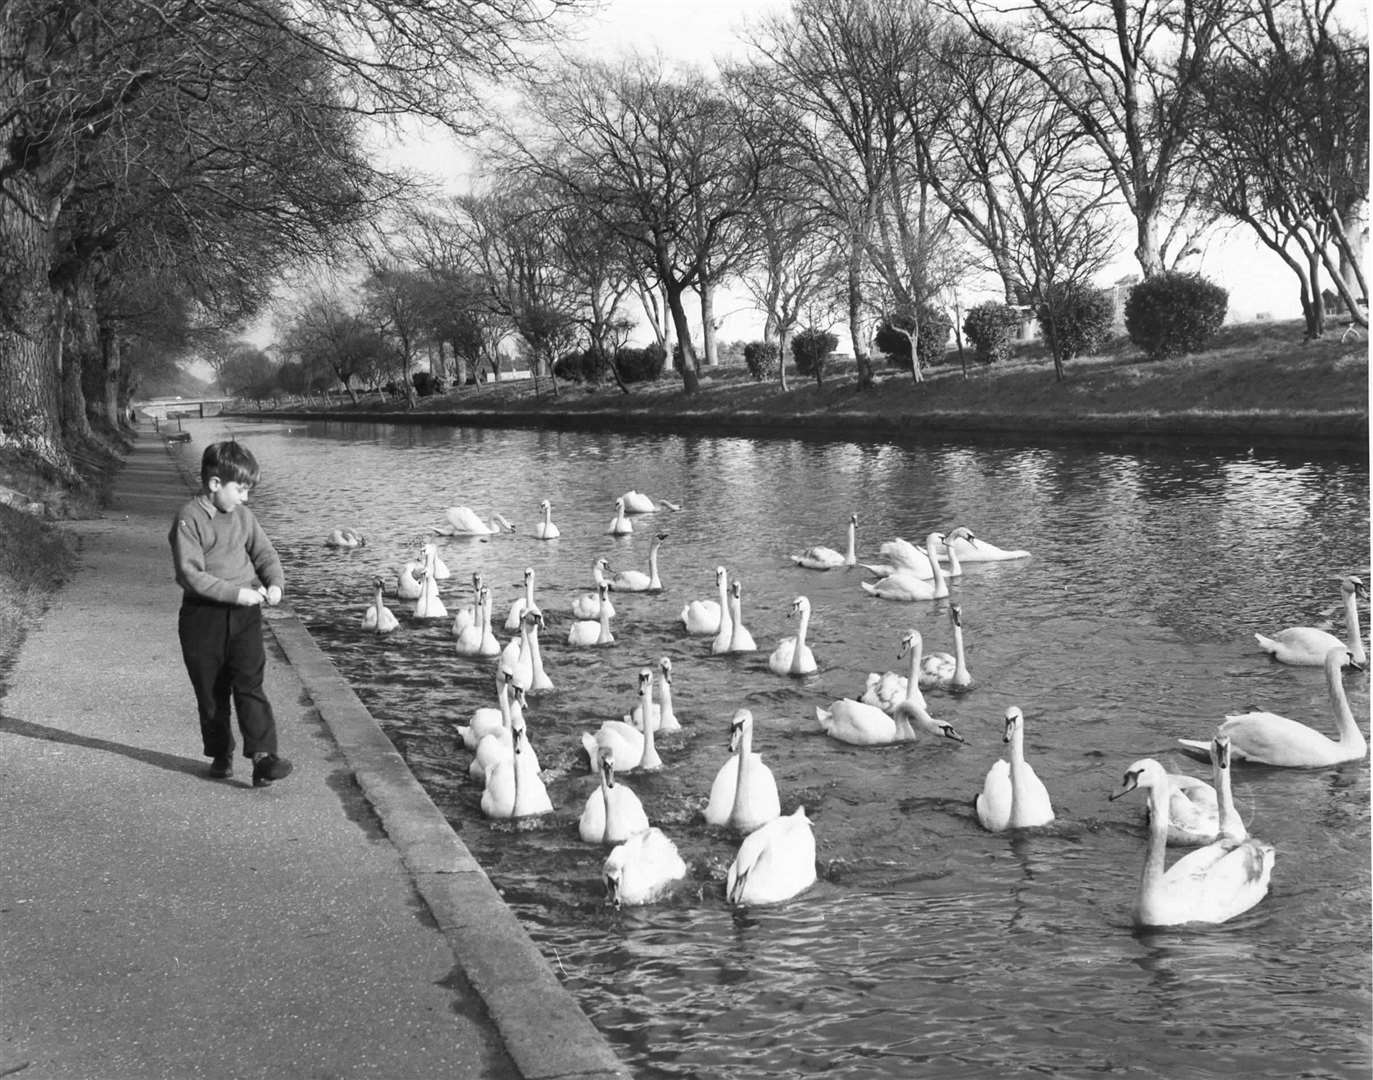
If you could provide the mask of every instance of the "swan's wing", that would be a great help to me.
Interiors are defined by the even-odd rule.
[[[990,831],[1003,831],[1009,827],[1012,794],[1009,763],[1003,758],[993,764],[985,778],[983,790],[975,800],[975,809],[979,822]]]
[[[1231,754],[1233,758],[1265,764],[1289,764],[1294,759],[1325,752],[1332,742],[1327,736],[1300,722],[1267,711],[1255,711],[1250,713],[1228,716],[1218,729],[1231,738]]]
[[[796,814],[771,820],[745,837],[727,876],[727,896],[732,904],[781,902],[815,881],[815,852],[814,835],[808,819]]]
[[[828,710],[817,707],[816,712],[818,722],[827,735],[841,741],[857,745],[878,745],[895,742],[896,730],[895,721],[879,707],[846,698],[834,701]]]
[[[734,803],[738,766],[737,756],[731,755],[720,768],[713,780],[707,805],[704,814],[706,823],[717,826],[726,826]]]

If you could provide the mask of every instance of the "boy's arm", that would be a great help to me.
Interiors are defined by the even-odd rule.
[[[247,544],[247,551],[259,579],[266,587],[268,604],[279,604],[284,588],[284,572],[278,555],[273,545],[255,516],[251,516]]]
[[[263,597],[254,590],[240,588],[207,572],[203,540],[192,517],[184,511],[173,524],[169,537],[173,555],[176,580],[183,590],[219,603],[246,605],[261,603]]]

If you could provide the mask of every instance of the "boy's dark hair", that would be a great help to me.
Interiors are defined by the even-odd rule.
[[[236,482],[243,485],[255,485],[260,477],[259,464],[252,453],[234,440],[215,442],[207,446],[202,456],[201,471],[201,486],[207,486],[211,477],[218,477],[224,483]]]

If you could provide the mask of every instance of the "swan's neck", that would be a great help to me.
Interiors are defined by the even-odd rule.
[[[966,666],[963,635],[961,625],[955,624],[953,629],[955,657],[955,681],[964,678],[968,675]]]
[[[672,715],[672,700],[669,680],[665,678],[661,680],[660,691],[661,702],[660,703],[660,715],[663,720]]]
[[[651,715],[651,686],[646,686],[641,695],[641,702],[644,724],[642,753],[640,763],[640,768],[657,768],[661,766],[661,760],[656,750],[654,739],[654,728]]]
[[[1326,669],[1327,681],[1335,722],[1339,732],[1338,744],[1344,747],[1359,748],[1361,753],[1366,748],[1367,743],[1351,710],[1343,683],[1341,665],[1331,662]]]
[[[1244,839],[1246,832],[1235,807],[1233,800],[1230,769],[1216,767],[1214,779],[1218,797],[1218,838]]]
[[[949,575],[961,575],[961,565],[957,556],[953,543],[946,543],[945,547],[948,555],[949,567]]]
[[[1356,592],[1350,592],[1345,600],[1345,614],[1347,626],[1347,645],[1356,662],[1362,664],[1366,662],[1366,656],[1362,642]]]
[[[893,715],[895,729],[895,738],[900,741],[912,741],[916,739],[916,733],[907,713],[900,711]]]
[[[603,801],[603,829],[602,842],[608,845],[611,841],[611,792],[612,784],[606,770],[602,769],[601,790]]]
[[[1015,826],[1019,820],[1019,814],[1023,800],[1023,790],[1022,783],[1025,768],[1023,728],[1017,723],[1011,734],[1009,757],[1009,770],[1011,789],[1010,823]]]
[[[856,564],[856,525],[851,521],[848,527],[847,534],[847,547],[845,561],[847,565],[851,566]]]
[[[1165,873],[1165,855],[1169,813],[1167,783],[1157,785],[1151,785],[1148,789],[1149,815],[1149,839],[1140,881],[1140,898],[1141,902],[1161,884]]]
[[[739,742],[735,796],[731,814],[731,820],[742,813],[746,806],[746,798],[749,793],[749,783],[751,752],[751,734],[746,731],[741,734]]]
[[[658,547],[656,544],[650,549],[649,558],[650,582],[652,587],[656,588],[660,587],[658,564]]]
[[[375,603],[377,617],[380,619],[383,608],[383,589],[381,585],[376,586]]]
[[[526,610],[535,607],[534,596],[534,583],[532,575],[525,578],[525,590]]]

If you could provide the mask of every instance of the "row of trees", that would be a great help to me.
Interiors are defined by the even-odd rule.
[[[711,78],[645,58],[530,65],[518,111],[486,119],[486,180],[472,195],[397,210],[404,188],[362,155],[356,121],[367,111],[465,117],[474,75],[515,75],[514,45],[537,33],[564,0],[431,5],[414,0],[315,0],[293,7],[276,0],[9,1],[0,15],[0,440],[62,464],[62,440],[85,424],[83,389],[100,382],[111,407],[129,385],[121,354],[185,341],[194,329],[258,309],[278,271],[303,259],[336,258],[389,211],[387,246],[357,301],[316,293],[292,318],[281,346],[299,364],[327,357],[346,386],[350,351],[374,329],[401,362],[407,388],[413,358],[432,347],[465,372],[517,335],[539,373],[575,347],[614,360],[638,304],[692,392],[701,368],[689,327],[699,324],[705,363],[715,360],[716,297],[727,284],[750,290],[783,357],[797,328],[845,319],[862,382],[871,382],[870,327],[879,322],[907,336],[917,358],[924,310],[947,305],[969,279],[989,274],[1007,304],[1043,306],[1076,297],[1116,255],[1123,221],[1145,278],[1177,266],[1222,218],[1245,223],[1292,266],[1312,337],[1323,331],[1322,281],[1366,324],[1360,251],[1368,156],[1367,41],[1338,22],[1333,0],[1031,0],[1012,17],[987,0],[803,0],[752,28],[750,58]]]

